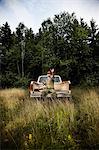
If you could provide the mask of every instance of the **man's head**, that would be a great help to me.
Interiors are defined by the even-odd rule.
[[[48,71],[47,74],[48,77],[51,77],[51,71]]]
[[[47,73],[47,76],[52,78],[54,75],[54,69],[50,69]]]

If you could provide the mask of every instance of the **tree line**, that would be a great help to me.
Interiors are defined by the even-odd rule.
[[[47,70],[50,68],[55,68],[56,74],[60,74],[63,80],[71,80],[73,85],[87,85],[91,86],[98,85],[99,83],[99,31],[98,27],[93,19],[91,20],[89,26],[82,17],[79,22],[74,13],[70,14],[67,12],[62,12],[62,13],[55,15],[53,19],[48,18],[47,20],[43,21],[39,30],[35,35],[32,28],[27,28],[24,23],[20,23],[14,32],[11,31],[10,26],[7,22],[0,26],[0,72],[1,72],[0,76],[1,86],[2,88],[9,87],[27,87],[31,79],[36,80],[38,76],[42,74],[46,74]]]

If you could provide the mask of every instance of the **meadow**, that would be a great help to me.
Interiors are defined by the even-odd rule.
[[[98,88],[85,89],[77,88],[73,88],[72,93],[72,100],[65,100],[67,99],[61,100],[53,99],[49,100],[45,99],[44,100],[40,100],[29,98],[27,91],[22,89],[12,88],[14,89],[6,89],[0,91],[0,115],[1,121],[0,125],[1,133],[0,142],[2,150],[59,150],[81,150],[86,149],[91,150],[95,150],[99,149],[99,92]]]

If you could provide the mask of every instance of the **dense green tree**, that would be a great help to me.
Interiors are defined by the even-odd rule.
[[[4,23],[2,27],[1,25],[0,32],[0,36],[2,44],[2,46],[4,46],[8,51],[11,46],[12,42],[12,38],[11,31],[10,27],[6,21],[5,25]]]
[[[92,84],[98,84],[99,82],[99,30],[97,26],[95,21],[92,19],[90,22],[90,33],[89,31],[90,35],[89,37],[90,41],[89,44],[91,51],[91,57],[92,59],[91,64],[92,62],[91,69],[91,74],[87,74],[89,75],[87,77]]]
[[[14,33],[12,33],[10,27],[7,22],[0,27],[0,41],[2,44],[0,47],[2,55],[2,59],[0,59],[1,63],[2,82],[4,87],[17,86],[22,86],[27,85],[29,80],[33,79],[37,79],[40,74],[46,74],[48,69],[54,67],[56,71],[56,73],[61,75],[64,80],[70,79],[73,85],[75,84],[98,85],[99,81],[99,52],[99,30],[93,18],[90,22],[90,26],[89,27],[82,17],[79,22],[74,13],[70,14],[66,12],[64,12],[54,16],[52,20],[49,18],[41,23],[41,27],[38,33],[34,34],[32,28],[28,29],[23,23],[19,23],[19,24]]]

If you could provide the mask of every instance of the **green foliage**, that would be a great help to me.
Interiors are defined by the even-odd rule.
[[[37,79],[38,76],[42,74],[46,74],[49,68],[55,68],[57,74],[60,74],[64,80],[71,80],[73,85],[81,84],[93,86],[99,84],[99,80],[98,76],[99,72],[99,61],[98,57],[99,41],[99,30],[93,18],[90,22],[90,26],[88,26],[86,22],[85,23],[82,17],[79,22],[74,13],[70,14],[68,12],[64,12],[54,16],[53,21],[50,18],[42,22],[41,27],[38,33],[34,34],[32,28],[28,29],[23,23],[19,23],[19,24],[14,33],[11,33],[11,29],[7,22],[0,27],[0,41],[2,44],[0,47],[1,53],[3,57],[0,58],[1,74],[3,81],[6,80],[2,87],[15,86],[19,85],[21,86],[20,82],[24,82],[25,80],[21,78],[28,78],[27,80],[33,79]],[[20,79],[19,83],[15,84],[15,75]]]
[[[27,88],[29,85],[30,80],[26,77],[16,77],[16,80],[13,85],[15,86],[13,87],[20,87],[24,89],[28,89]]]

